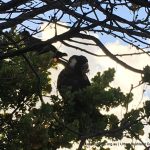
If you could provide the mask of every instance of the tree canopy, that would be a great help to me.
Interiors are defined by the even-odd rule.
[[[141,2],[141,1],[130,0],[126,1],[115,0],[113,1],[109,0],[105,0],[100,1],[96,0],[95,1],[85,0],[77,1],[79,0],[70,1],[72,0],[56,1],[41,0],[35,1],[29,0],[24,0],[19,2],[16,0],[6,1],[1,1],[0,12],[1,16],[1,20],[0,24],[1,34],[5,34],[1,32],[12,27],[16,27],[18,32],[24,28],[28,30],[34,34],[41,32],[39,25],[45,22],[59,24],[61,22],[66,23],[62,25],[69,29],[64,33],[60,35],[57,35],[57,31],[54,37],[46,41],[41,43],[37,43],[37,45],[49,43],[54,43],[59,41],[66,45],[71,47],[72,44],[67,43],[70,41],[73,43],[77,42],[71,38],[89,39],[95,42],[106,55],[111,58],[118,63],[131,70],[142,74],[142,71],[129,64],[127,64],[122,61],[108,50],[105,46],[101,39],[103,38],[98,39],[93,36],[85,34],[87,31],[96,32],[101,35],[108,35],[108,39],[112,37],[113,38],[118,38],[124,42],[132,45],[136,47],[138,53],[150,53],[145,49],[149,47],[148,38],[149,40],[149,7],[150,3],[146,0]],[[19,51],[14,53],[8,53],[1,56],[2,59],[11,56],[19,55],[20,53],[24,53],[33,49],[35,45],[31,46],[33,47],[23,49],[19,49]]]
[[[147,0],[122,0],[64,0],[24,0],[20,1],[16,0],[4,1],[0,1],[0,80],[0,149],[33,150],[54,150],[62,147],[71,148],[74,142],[79,143],[78,150],[86,149],[86,141],[94,149],[98,148],[102,150],[109,149],[106,145],[109,140],[119,141],[125,137],[131,139],[137,139],[147,150],[149,146],[141,139],[144,134],[144,128],[150,124],[149,120],[150,112],[150,103],[148,99],[144,104],[142,108],[128,110],[128,106],[133,100],[132,88],[129,93],[123,93],[119,87],[115,88],[110,85],[114,79],[115,71],[112,67],[103,72],[98,72],[91,81],[91,86],[83,90],[76,93],[68,93],[69,104],[66,110],[64,106],[63,101],[57,93],[51,96],[51,81],[49,67],[57,67],[57,63],[53,60],[53,55],[50,51],[41,55],[36,52],[49,44],[52,49],[52,44],[59,42],[68,47],[79,50],[94,56],[100,57],[101,55],[96,54],[91,50],[82,49],[84,45],[90,44],[81,40],[84,39],[90,40],[93,46],[98,46],[100,51],[103,51],[105,55],[124,67],[136,73],[141,74],[141,80],[140,84],[146,83],[150,84],[150,68],[146,63],[144,68],[136,68],[131,64],[124,62],[121,58],[126,55],[140,55],[145,54],[149,56],[149,30],[150,22],[149,24],[150,2]],[[37,42],[26,44],[21,34],[23,31],[27,31],[33,36],[43,32],[50,24],[62,26],[67,30],[60,34],[55,27],[55,36],[45,41],[39,40]],[[119,39],[125,44],[129,44],[136,48],[136,52],[125,54],[115,54],[105,46],[104,36],[109,40]],[[74,96],[78,96],[83,103],[87,113],[72,112],[74,104],[72,100]],[[126,111],[121,119],[115,114],[108,114],[109,109],[121,107]],[[129,143],[125,145],[126,150],[134,149],[134,145]],[[84,130],[84,136],[79,131],[79,126],[80,122],[83,126]],[[47,21],[47,25],[44,29],[40,26]],[[45,103],[44,98],[48,97],[50,103]],[[64,122],[65,118],[70,118],[71,122]],[[100,37],[95,37],[92,33],[96,33]],[[79,43],[83,46],[76,46],[75,43]],[[75,113],[78,117],[69,116]],[[63,60],[59,59],[59,62],[65,63]],[[103,110],[105,113],[100,112]]]

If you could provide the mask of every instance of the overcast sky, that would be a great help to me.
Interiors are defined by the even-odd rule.
[[[88,56],[87,57],[89,61],[90,71],[88,75],[90,79],[98,72],[103,72],[103,71],[108,69],[109,68],[115,68],[116,72],[115,75],[115,79],[112,83],[111,85],[115,87],[121,87],[121,90],[126,93],[130,93],[129,92],[131,88],[131,85],[135,86],[139,84],[139,82],[141,79],[141,75],[138,74],[128,70],[118,64],[114,61],[107,57],[98,57],[92,56],[78,50],[77,50],[63,46],[61,43],[58,42],[54,44],[58,49],[58,50],[63,51],[67,53],[69,57],[75,54]],[[134,109],[138,107],[141,107],[144,101],[148,99],[149,99],[149,91],[148,93],[149,87],[145,84],[144,84],[136,88],[132,91],[134,95],[134,100],[129,106],[129,110]],[[133,56],[129,56],[121,57],[121,60],[136,68],[141,69],[145,66],[150,62],[150,58],[146,55],[137,55]],[[131,53],[136,52],[138,51],[134,48],[130,46],[125,45],[121,45],[121,42],[116,39],[116,41],[112,43],[105,43],[105,45],[112,53],[116,54]],[[42,34],[42,39],[45,40],[54,36],[55,34],[53,25],[52,25],[47,28],[46,28]],[[52,78],[53,90],[55,93],[56,89],[56,85],[57,77],[59,73],[63,68],[60,64],[57,70],[52,69]],[[103,53],[97,46],[82,45],[82,49],[83,48],[97,54],[103,54]],[[122,117],[123,113],[122,107],[111,111],[114,113],[118,114],[120,118]],[[57,29],[58,34],[62,33],[67,30],[62,27],[58,26]],[[123,146],[116,146],[115,149],[118,150],[124,149]],[[144,142],[148,142],[150,143],[146,137],[144,137]],[[135,148],[141,150],[142,146]],[[97,37],[99,36],[95,34],[94,34],[93,35]],[[88,43],[89,41],[83,40]],[[76,45],[77,46],[78,45],[74,43],[74,45]],[[143,91],[145,91],[144,93],[143,95]],[[45,26],[44,24],[43,27]]]

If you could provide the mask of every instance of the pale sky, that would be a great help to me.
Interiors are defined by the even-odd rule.
[[[138,84],[141,79],[141,75],[138,74],[128,70],[124,68],[118,64],[114,61],[107,57],[98,57],[92,56],[83,52],[78,51],[80,50],[76,50],[64,46],[60,43],[58,42],[54,44],[58,49],[58,50],[63,51],[67,53],[69,57],[75,54],[88,56],[87,57],[89,61],[90,71],[88,74],[89,78],[91,79],[98,71],[101,72],[108,69],[109,68],[115,68],[116,72],[115,75],[115,79],[112,83],[111,85],[115,87],[121,87],[121,90],[126,93],[129,93],[132,84],[134,86],[138,85]],[[149,99],[148,95],[144,94],[143,96],[143,89],[146,93],[149,88],[150,87],[145,84],[144,84],[133,90],[134,98],[133,102],[129,105],[129,110],[134,109],[142,105],[145,100]],[[150,57],[146,55],[137,55],[135,56],[127,56],[119,58],[130,65],[138,69],[142,69],[144,66],[148,65],[150,61]],[[131,46],[123,45],[116,39],[116,42],[110,43],[106,43],[105,45],[111,52],[116,54],[131,53],[137,52],[137,50]],[[55,34],[53,24],[43,31],[42,35],[42,39],[45,40],[54,36]],[[57,70],[52,69],[52,80],[53,88],[54,86],[53,92],[56,92],[56,85],[57,77],[59,73],[63,68],[60,64]],[[97,54],[103,54],[103,52],[98,47],[94,46],[83,45],[82,48],[83,48]],[[111,111],[113,113],[117,114],[121,118],[124,110],[122,108],[118,108]],[[67,30],[62,27],[58,26],[57,28],[57,32],[58,34],[62,33],[66,31]],[[112,150],[115,148],[117,150],[124,150],[123,146],[114,146],[116,147],[112,147]],[[144,142],[150,142],[147,138],[148,137],[142,137],[142,138]],[[142,146],[137,146],[136,148],[137,150],[141,150]],[[97,37],[99,36],[95,34],[94,34],[93,35]],[[89,41],[85,40],[84,41],[88,43]],[[79,44],[73,43],[77,46]],[[123,140],[124,141],[120,141],[120,143],[125,141]],[[76,149],[74,147],[72,150]],[[139,141],[136,142],[140,143]]]

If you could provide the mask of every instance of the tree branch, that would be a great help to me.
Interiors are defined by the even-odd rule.
[[[30,0],[20,0],[22,1],[18,0],[12,0],[6,3],[2,3],[0,6],[0,12],[5,11],[6,11],[13,8],[21,5],[24,4]]]
[[[81,138],[80,144],[79,145],[78,150],[82,150],[82,148],[86,141],[86,138]]]
[[[135,4],[145,7],[150,7],[150,2],[147,0],[127,0],[133,4]]]
[[[12,19],[10,19],[6,22],[4,22],[0,23],[0,28],[1,30],[16,26],[16,25],[20,24],[24,21],[28,21],[27,20],[32,18],[36,16],[37,15],[38,15],[47,11],[50,11],[52,8],[53,10],[55,5],[54,4],[50,6],[48,5],[43,6],[39,8],[36,8],[32,11],[26,12],[28,13],[23,13],[17,17]]]
[[[142,70],[136,69],[130,66],[119,59],[110,52],[103,44],[103,43],[100,42],[97,38],[93,36],[80,33],[80,35],[76,35],[76,37],[78,37],[86,39],[93,40],[102,50],[106,55],[115,61],[122,66],[134,72],[142,74],[144,72]]]

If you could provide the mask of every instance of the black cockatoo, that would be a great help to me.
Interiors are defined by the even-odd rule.
[[[82,56],[73,55],[69,60],[66,66],[60,73],[58,77],[57,84],[57,88],[59,92],[63,99],[63,101],[64,107],[62,108],[64,116],[64,122],[66,123],[70,123],[74,121],[74,120],[78,120],[79,122],[79,133],[83,136],[85,132],[85,128],[84,123],[83,123],[81,114],[86,113],[87,115],[87,111],[88,111],[86,106],[87,104],[87,102],[81,101],[83,100],[78,97],[80,97],[78,94],[73,96],[73,99],[69,97],[68,96],[68,91],[69,89],[71,93],[77,92],[91,85],[89,80],[86,74],[89,70],[88,61],[86,57],[81,55]],[[79,136],[80,138],[80,135]]]
[[[69,60],[67,65],[66,66],[60,73],[58,77],[57,83],[57,87],[59,92],[62,97],[64,97],[65,93],[62,93],[66,90],[64,89],[70,87],[72,92],[77,91],[81,89],[85,88],[90,85],[90,82],[86,74],[89,70],[88,61],[86,57],[81,55],[82,56],[73,55]]]
[[[61,113],[64,115],[64,122],[67,123],[71,123],[75,121],[73,120],[78,120],[78,131],[79,133],[78,138],[81,138],[81,136],[85,135],[90,132],[94,133],[98,131],[101,127],[96,125],[101,121],[99,120],[105,120],[107,121],[106,117],[102,115],[92,102],[90,104],[90,99],[87,100],[88,97],[85,97],[81,94],[84,94],[84,89],[90,86],[91,86],[91,84],[86,73],[90,72],[89,71],[89,68],[88,61],[86,57],[81,55],[82,56],[73,55],[69,60],[67,65],[66,66],[60,73],[58,77],[57,84],[57,88],[59,92],[63,99],[63,105],[64,103],[62,110],[65,112]],[[84,121],[85,118],[89,118],[90,122],[89,124],[86,124],[86,121]],[[74,95],[68,96],[68,89]],[[85,89],[85,93],[87,92]]]

